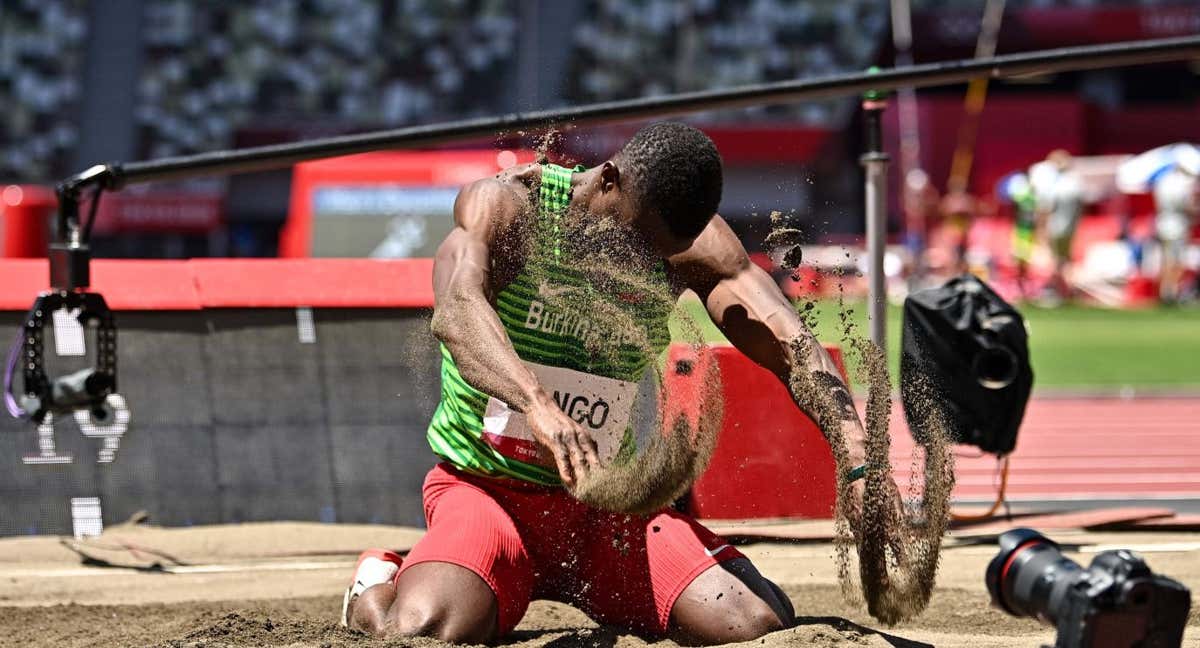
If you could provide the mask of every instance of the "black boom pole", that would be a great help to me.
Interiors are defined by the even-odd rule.
[[[115,163],[92,169],[64,180],[59,189],[73,194],[86,185],[115,190],[127,184],[219,174],[231,174],[284,168],[303,161],[391,148],[422,147],[470,139],[493,137],[501,133],[569,126],[585,126],[698,112],[858,94],[870,90],[883,91],[906,87],[923,87],[962,83],[978,77],[1012,77],[1200,58],[1200,36],[1192,36],[1081,47],[1072,47],[967,60],[916,65],[870,73],[856,73],[645,98],[426,125],[267,146],[210,152],[130,163]]]

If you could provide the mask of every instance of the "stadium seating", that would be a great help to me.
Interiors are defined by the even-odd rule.
[[[0,103],[4,115],[0,122],[0,179],[15,181],[41,180],[62,172],[76,140],[75,113],[80,95],[83,47],[87,32],[83,2],[72,0],[6,0],[0,10]]]
[[[887,27],[886,4],[859,0],[808,2],[793,0],[756,0],[675,2],[671,0],[622,0],[591,3],[589,20],[582,21],[575,32],[574,73],[569,97],[577,102],[609,100],[831,74],[867,66]],[[812,102],[785,108],[758,107],[725,115],[749,115],[753,117],[786,117],[814,124],[828,124],[837,120],[837,106],[844,102]]]
[[[365,0],[316,0],[309,2],[197,3],[180,0],[146,0],[145,63],[139,80],[137,116],[144,153],[154,157],[231,146],[233,132],[254,120],[274,119],[292,123],[321,120],[327,127],[353,129],[495,113],[494,89],[516,52],[515,3],[484,0],[369,2]]]

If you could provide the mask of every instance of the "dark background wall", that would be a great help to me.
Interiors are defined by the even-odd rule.
[[[56,420],[54,427],[55,454],[72,456],[71,463],[30,465],[22,458],[40,454],[35,425],[0,416],[0,535],[71,533],[70,498],[100,497],[105,525],[122,521],[138,511],[146,510],[152,523],[170,526],[280,519],[421,525],[420,487],[425,473],[435,460],[424,439],[425,427],[438,399],[438,356],[425,311],[400,309],[313,309],[315,342],[302,342],[295,309],[214,309],[199,311],[119,313],[119,381],[131,418],[112,463],[97,462],[101,439],[84,437],[73,419]],[[0,331],[15,331],[22,314],[0,312]],[[63,369],[69,363],[56,357],[48,335],[47,364]]]

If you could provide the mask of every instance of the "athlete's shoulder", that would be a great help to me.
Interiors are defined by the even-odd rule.
[[[671,256],[667,261],[669,266],[676,275],[687,284],[705,283],[737,275],[749,262],[749,257],[743,245],[724,219],[715,214],[703,231],[694,239],[689,247],[681,252]]]
[[[542,165],[536,162],[514,165],[499,172],[494,179],[513,188],[527,191],[534,186],[541,177]]]
[[[454,207],[454,217],[457,226],[472,229],[482,226],[497,226],[501,229],[516,222],[529,206],[530,188],[540,175],[540,164],[526,164],[511,167],[494,176],[480,179],[465,185],[457,196]]]

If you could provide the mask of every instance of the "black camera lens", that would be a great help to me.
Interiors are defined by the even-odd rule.
[[[1044,536],[1028,528],[1018,528],[1005,533],[999,537],[1000,551],[989,563],[986,574],[986,582],[993,603],[1014,616],[1026,616],[1038,618],[1049,624],[1057,623],[1057,613],[1064,609],[1063,600],[1072,584],[1084,577],[1083,568],[1077,563],[1063,556],[1058,545]]]
[[[973,359],[971,369],[978,384],[988,389],[999,390],[1010,386],[1017,377],[1019,370],[1019,364],[1016,356],[1009,350],[1001,346],[982,349]]]

